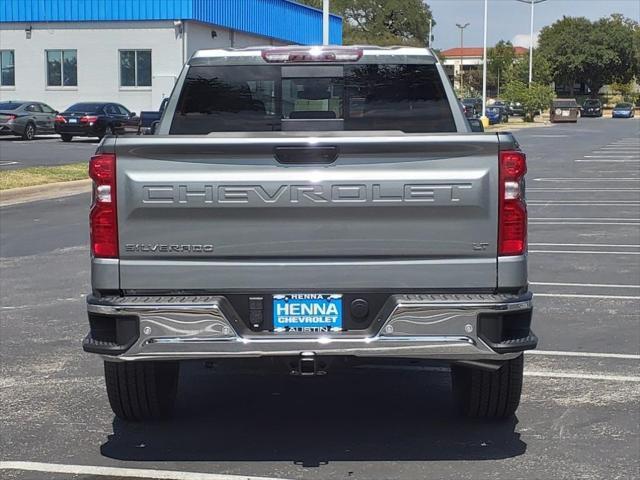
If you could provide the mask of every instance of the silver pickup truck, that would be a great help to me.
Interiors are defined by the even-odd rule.
[[[524,192],[526,160],[512,134],[471,132],[442,66],[428,49],[396,47],[306,47],[295,46],[201,51],[194,54],[181,73],[155,135],[105,138],[89,164],[94,186],[91,213],[92,293],[88,298],[89,332],[82,347],[104,358],[107,392],[113,411],[124,420],[144,420],[164,417],[172,411],[178,383],[180,361],[261,358],[278,361],[293,374],[314,375],[326,372],[334,361],[355,365],[373,361],[436,361],[451,366],[453,390],[463,412],[468,416],[498,418],[513,415],[519,403],[523,374],[523,350],[535,348],[538,338],[531,332],[532,300],[527,281],[527,215]]]

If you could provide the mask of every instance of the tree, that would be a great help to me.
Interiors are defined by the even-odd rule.
[[[550,65],[545,56],[539,54],[538,50],[535,48],[533,58],[533,82],[546,85],[550,84],[553,79]],[[506,82],[511,82],[515,80],[520,81],[524,83],[528,83],[529,73],[529,54],[528,52],[524,55],[517,57],[505,74],[505,78]]]
[[[483,82],[483,73],[482,68],[476,68],[464,72],[464,96],[474,96],[482,94]],[[495,91],[497,88],[497,76],[490,71],[487,71],[487,88],[488,92]],[[460,77],[459,74],[456,78],[456,83],[460,83]]]
[[[525,121],[532,122],[538,113],[548,108],[555,95],[553,88],[547,85],[540,84],[533,82],[528,86],[527,83],[516,80],[510,82],[505,85],[503,96],[507,101],[520,102],[524,110]]]
[[[591,22],[583,17],[566,17],[542,29],[539,38],[539,52],[549,63],[553,78],[556,82],[568,85],[570,89],[570,94],[574,95],[573,86],[577,81],[584,82],[595,96],[603,85],[614,82],[628,82],[634,75],[638,75],[638,66],[640,62],[637,51],[634,51],[634,44],[638,45],[638,23],[616,13],[610,17]]]
[[[497,95],[500,96],[501,77],[503,77],[505,72],[512,66],[515,58],[515,50],[511,42],[501,40],[493,47],[488,49],[487,54],[487,65],[488,73],[490,73],[496,77],[496,82]]]
[[[624,101],[633,101],[634,97],[635,89],[635,81],[625,82],[615,82],[610,85],[612,91],[620,95]]]
[[[343,17],[343,44],[405,45],[426,46],[428,42],[429,19],[433,17],[430,8],[421,0],[331,0],[331,11]],[[316,8],[322,8],[322,0],[302,0],[300,1]]]
[[[604,18],[595,22],[589,36],[590,55],[583,65],[581,77],[595,96],[605,84],[614,82],[627,83],[635,76],[634,41],[634,30],[638,29],[637,23],[619,14],[615,14],[608,18]]]
[[[538,41],[538,52],[550,63],[553,79],[557,83],[569,85],[571,95],[573,95],[574,84],[579,80],[582,73],[583,66],[587,61],[590,53],[589,42],[589,33],[593,24],[585,17],[564,17],[551,25],[544,27],[540,33]]]

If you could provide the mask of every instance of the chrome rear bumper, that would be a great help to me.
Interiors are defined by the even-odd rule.
[[[530,316],[532,309],[532,294],[519,295],[391,295],[368,331],[351,331],[327,334],[308,334],[257,332],[249,330],[224,296],[149,297],[88,297],[88,313],[107,320],[111,317],[133,319],[138,335],[127,345],[96,340],[90,332],[83,344],[85,351],[102,354],[109,360],[176,359],[230,357],[293,356],[312,351],[318,355],[349,355],[367,357],[393,357],[456,360],[504,360],[513,358],[523,350],[534,348],[537,340],[533,334],[502,344],[488,342],[478,330],[480,317],[503,317],[507,323],[510,315]]]

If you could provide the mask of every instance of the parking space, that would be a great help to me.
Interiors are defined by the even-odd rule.
[[[3,208],[0,235],[2,308],[0,353],[3,358],[0,397],[4,429],[0,459],[29,463],[0,465],[3,479],[113,478],[201,478],[196,473],[218,474],[217,480],[255,477],[320,479],[457,478],[635,478],[639,468],[640,434],[640,163],[639,120],[581,119],[579,124],[521,130],[516,136],[529,157],[528,191],[530,224],[530,282],[536,295],[534,328],[540,339],[539,350],[526,355],[525,390],[517,418],[503,423],[470,422],[457,416],[451,403],[449,373],[440,365],[371,367],[332,372],[325,377],[303,379],[274,374],[231,373],[223,366],[211,368],[189,362],[182,371],[177,418],[167,423],[136,425],[114,419],[106,401],[100,359],[82,353],[79,342],[86,330],[83,294],[88,290],[89,269],[86,226],[87,195]],[[163,477],[140,473],[138,468],[184,472]]]
[[[555,126],[549,135],[527,131],[519,132],[517,136],[530,158],[527,190],[530,219],[529,245],[530,251],[530,279],[536,295],[536,320],[544,348],[616,353],[637,353],[640,342],[638,307],[640,303],[640,155],[639,121],[631,121],[623,123],[604,119],[582,119],[578,125]]]
[[[53,166],[87,161],[95,151],[99,142],[97,138],[75,138],[72,142],[66,143],[61,141],[59,135],[42,135],[31,141],[23,141],[20,137],[0,136],[0,171],[39,166]]]

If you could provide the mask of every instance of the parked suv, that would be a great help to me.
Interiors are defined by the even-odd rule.
[[[603,117],[602,104],[599,99],[588,99],[584,101],[580,110],[580,116],[585,117]]]
[[[97,137],[101,139],[107,135],[121,135],[127,133],[137,133],[139,120],[135,112],[131,112],[125,107],[117,103],[99,102],[76,103],[55,117],[55,131],[60,134],[61,138],[64,142],[70,142],[74,136],[91,137]]]
[[[580,108],[575,99],[554,99],[551,104],[550,111],[550,122],[554,123],[563,122],[568,122],[577,123],[580,113]]]
[[[473,417],[501,418],[513,415],[519,403],[523,378],[523,351],[536,347],[537,339],[531,331],[532,299],[527,280],[527,212],[525,198],[526,157],[510,133],[472,133],[441,64],[429,49],[402,47],[290,47],[203,50],[194,54],[183,69],[154,135],[106,137],[89,163],[94,186],[90,213],[92,292],[87,298],[89,330],[83,349],[103,356],[108,399],[116,416],[128,420],[146,420],[169,415],[175,399],[181,360],[242,361],[253,356],[281,365],[285,371],[304,377],[330,372],[332,363],[356,365],[369,362],[438,360],[451,367],[453,388],[463,413]]]
[[[16,135],[21,137],[25,140],[33,140],[37,134],[50,134],[54,133],[54,119],[57,112],[45,103],[34,101],[6,101],[0,103],[0,134]]]

